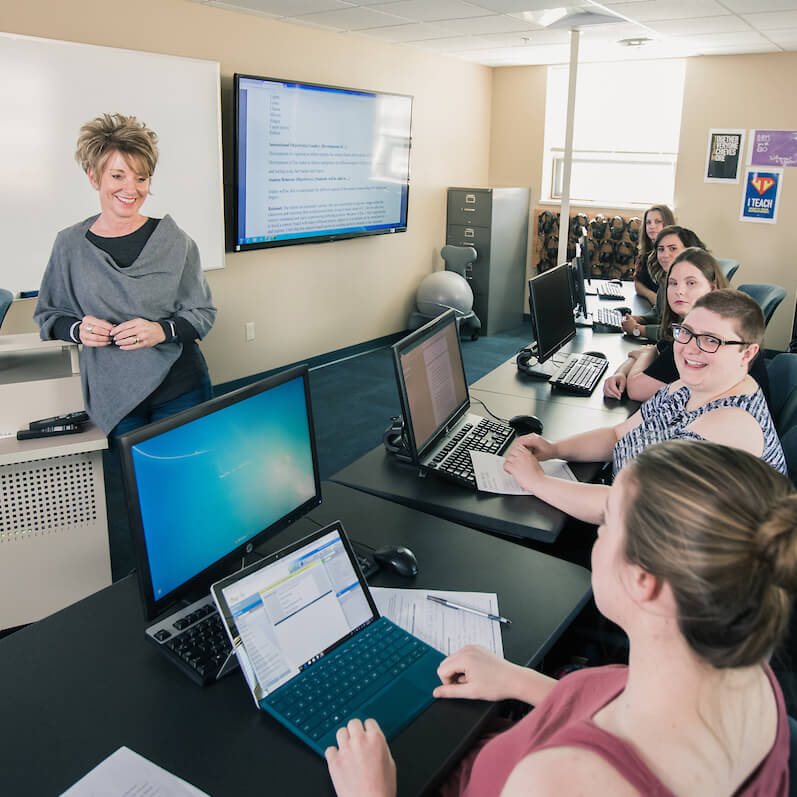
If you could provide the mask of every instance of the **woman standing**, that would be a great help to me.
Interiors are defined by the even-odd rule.
[[[82,343],[81,374],[85,407],[91,419],[107,434],[115,436],[211,397],[207,367],[196,342],[211,330],[216,314],[209,288],[202,273],[197,245],[167,216],[159,220],[142,215],[141,208],[147,198],[158,157],[156,134],[133,117],[105,114],[82,126],[75,156],[99,196],[100,213],[59,232],[43,279],[34,318],[40,327],[42,339],[60,339]]]

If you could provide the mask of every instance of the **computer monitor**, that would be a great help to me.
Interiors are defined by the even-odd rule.
[[[136,549],[139,582],[147,620],[152,620],[181,599],[193,600],[209,592],[210,584],[229,573],[253,547],[294,522],[321,502],[320,478],[313,429],[307,368],[298,366],[121,436],[119,443],[132,534]]]
[[[397,382],[411,456],[415,463],[455,419],[468,410],[470,403],[454,310],[449,310],[394,344],[392,349]]]
[[[563,264],[547,270],[529,280],[529,306],[536,343],[535,355],[539,363],[543,363],[576,335],[576,328],[573,313],[569,274],[570,268],[568,264]]]
[[[591,286],[592,271],[591,258],[589,249],[588,232],[586,227],[582,227],[578,240],[581,270],[584,279],[587,285]],[[585,293],[594,295],[597,292],[594,290],[587,290],[585,287]]]
[[[576,257],[572,263],[568,264],[572,297],[572,308],[576,317],[582,319],[586,319],[587,313],[586,293],[583,268],[583,250],[581,242],[578,243]]]

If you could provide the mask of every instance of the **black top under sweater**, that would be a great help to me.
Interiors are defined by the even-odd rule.
[[[180,316],[170,319],[157,321],[164,330],[165,341],[183,343],[182,352],[161,383],[136,409],[143,409],[165,403],[197,387],[207,374],[207,366],[196,342],[198,334],[190,322]],[[87,230],[86,237],[90,243],[110,255],[119,268],[127,268],[136,260],[159,223],[161,219],[149,218],[140,228],[127,235],[115,237],[101,237]],[[71,326],[82,320],[63,315],[54,324],[53,333],[58,339],[75,342],[70,333]],[[173,335],[171,323],[174,327]]]

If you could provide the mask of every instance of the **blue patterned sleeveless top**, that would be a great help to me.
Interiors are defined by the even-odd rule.
[[[683,386],[670,394],[670,386],[665,386],[641,406],[642,422],[618,440],[613,453],[613,471],[614,475],[649,446],[672,439],[705,439],[687,427],[699,417],[717,408],[732,407],[743,409],[752,415],[761,427],[764,439],[764,447],[761,458],[782,474],[787,472],[784,454],[763,393],[760,388],[755,393],[723,397],[709,402],[693,410],[687,410],[687,404],[691,394],[688,386]]]

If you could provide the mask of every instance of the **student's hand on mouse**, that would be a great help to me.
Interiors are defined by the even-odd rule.
[[[625,315],[621,322],[621,326],[624,332],[628,334],[632,334],[634,329],[639,325],[638,320],[632,315]]]
[[[125,351],[140,349],[154,346],[165,341],[165,334],[160,324],[140,318],[134,318],[111,328],[110,333],[116,345],[121,349]]]
[[[621,399],[627,384],[627,378],[625,374],[615,374],[608,377],[605,381],[603,387],[603,392],[606,397],[617,399]]]
[[[86,315],[82,319],[78,328],[78,335],[82,344],[88,347],[103,347],[111,344],[110,332],[113,327],[111,323],[90,315]]]
[[[439,666],[437,672],[442,682],[441,686],[436,687],[433,693],[435,698],[459,698],[498,701],[511,696],[505,687],[510,680],[507,676],[514,665],[496,656],[480,646],[468,645],[445,659]]]
[[[351,719],[348,724],[336,731],[337,747],[331,746],[324,753],[334,788],[338,797],[394,797],[397,791],[396,778],[396,768],[384,735],[377,722],[370,718],[363,723],[358,719]]]
[[[506,455],[504,463],[504,470],[512,475],[522,488],[533,494],[537,494],[541,480],[545,475],[531,447],[513,444]],[[548,446],[552,445],[541,438]]]

